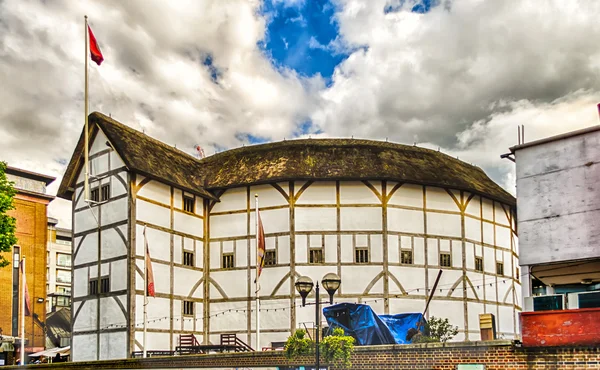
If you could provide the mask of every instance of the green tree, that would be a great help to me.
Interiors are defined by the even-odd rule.
[[[447,318],[443,319],[432,316],[426,323],[425,326],[424,334],[420,334],[415,336],[412,341],[413,343],[436,342],[446,342],[451,339],[458,334],[458,326],[452,326]]]
[[[13,199],[16,192],[12,182],[8,181],[5,174],[6,166],[6,162],[0,162],[0,252],[10,252],[12,248],[17,242],[17,238],[15,237],[16,221],[14,217],[7,215],[7,211],[14,209]],[[0,267],[8,266],[9,262],[5,257],[0,254]]]

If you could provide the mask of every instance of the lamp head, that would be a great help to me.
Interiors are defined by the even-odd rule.
[[[301,296],[302,298],[302,306],[305,306],[305,300],[308,294],[312,291],[314,284],[311,278],[307,276],[302,276],[296,281],[295,285],[296,289]]]
[[[333,273],[327,273],[323,278],[321,283],[328,293],[330,298],[330,304],[333,304],[333,296],[337,290],[338,290],[341,283],[341,279],[337,274]]]

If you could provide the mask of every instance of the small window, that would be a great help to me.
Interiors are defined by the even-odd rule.
[[[98,294],[98,280],[96,279],[94,279],[89,281],[89,295],[94,295]]]
[[[101,201],[108,201],[110,198],[110,184],[106,184],[101,186]]]
[[[97,188],[91,189],[90,194],[90,200],[94,202],[99,202],[100,200],[100,193],[99,188],[95,187]]]
[[[516,269],[516,277],[515,277],[518,282],[520,279],[520,271],[518,267]]]
[[[69,270],[65,270],[57,269],[56,272],[56,282],[59,283],[64,283],[66,284],[71,283],[71,271]]]
[[[316,248],[314,249],[310,249],[309,252],[309,263],[314,264],[324,263],[323,262],[323,250],[320,248]]]
[[[276,254],[276,250],[267,250],[265,256],[265,261],[264,265],[267,266],[273,266],[277,264]]]
[[[222,268],[226,269],[235,267],[234,266],[234,257],[233,253],[224,253],[222,256]]]
[[[496,265],[497,275],[503,276],[504,274],[504,267],[502,262],[497,262]]]
[[[452,266],[451,261],[451,255],[448,253],[440,253],[440,266],[449,267],[451,267]]]
[[[100,280],[100,293],[108,293],[110,290],[110,282],[109,277],[102,277]]]
[[[475,257],[475,270],[480,271],[480,272],[483,271],[483,259],[480,257]]]
[[[56,256],[56,265],[60,267],[71,267],[71,255],[69,254],[61,253],[57,253]]]
[[[404,264],[412,264],[413,262],[413,255],[412,250],[402,250],[401,253],[401,263]]]
[[[183,315],[192,316],[194,315],[194,302],[190,301],[183,301]]]
[[[195,210],[194,203],[195,205],[194,197],[192,196],[188,196],[184,195],[183,198],[183,207],[184,211],[192,213],[194,213],[194,208]]]
[[[189,266],[193,267],[194,265],[194,253],[192,252],[184,251],[183,254],[183,263],[185,266]]]
[[[368,248],[356,248],[355,251],[355,263],[368,263],[369,261],[369,252]]]

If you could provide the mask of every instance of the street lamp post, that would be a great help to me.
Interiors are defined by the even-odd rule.
[[[320,370],[320,352],[319,347],[320,325],[320,295],[319,282],[317,281],[315,289],[316,300],[315,305],[315,322],[316,326],[315,335],[315,345],[316,343],[315,354],[316,370]],[[323,278],[321,282],[322,286],[326,289],[329,295],[329,303],[333,305],[333,296],[340,286],[341,280],[337,274],[333,273],[328,273]],[[306,307],[306,298],[313,288],[313,281],[307,276],[301,276],[295,284],[296,289],[302,297],[302,307]]]

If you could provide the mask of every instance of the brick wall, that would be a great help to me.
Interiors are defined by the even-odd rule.
[[[487,370],[527,369],[532,370],[563,370],[600,369],[600,347],[586,347],[522,348],[509,341],[495,341],[491,342],[466,342],[442,344],[433,344],[357,347],[353,356],[351,370],[384,369],[456,369],[457,364],[485,364]],[[304,365],[313,364],[314,358],[300,358],[292,361],[287,360],[282,351],[270,351],[249,354],[245,353],[225,353],[221,354],[154,358],[72,363],[63,363],[52,365],[35,365],[34,369],[70,369],[74,370],[93,369],[186,368],[209,368],[213,367],[246,368]],[[330,370],[341,370],[342,368],[332,366]],[[8,369],[23,369],[18,367],[8,367]]]
[[[37,303],[36,298],[46,297],[46,254],[47,232],[47,199],[25,194],[17,193],[14,200],[15,209],[8,213],[16,219],[16,230],[17,244],[21,249],[21,255],[26,257],[26,277],[33,313],[37,314],[40,320],[44,323],[46,314],[45,303]],[[3,254],[11,264],[0,269],[0,327],[4,335],[12,335],[12,285],[13,261],[12,252]],[[42,328],[35,324],[31,316],[26,316],[25,321],[25,330],[27,341],[27,347],[43,348],[45,344],[45,337]],[[19,317],[19,336],[21,328],[21,322]]]

